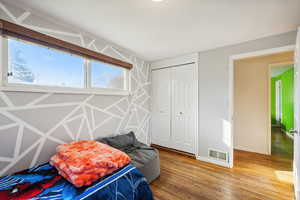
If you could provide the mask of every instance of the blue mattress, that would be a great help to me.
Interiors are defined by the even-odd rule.
[[[86,187],[76,188],[68,181],[58,174],[57,170],[52,166],[48,164],[44,164],[18,173],[0,178],[0,200],[8,199],[12,200],[19,199],[26,200],[24,199],[39,200],[76,200],[86,199],[115,200],[151,200],[153,199],[151,190],[144,176],[132,165],[128,165],[110,175],[100,179],[90,186]]]

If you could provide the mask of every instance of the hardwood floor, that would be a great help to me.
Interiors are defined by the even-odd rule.
[[[290,160],[281,157],[273,156],[269,156],[241,151],[235,151],[235,165],[233,169],[230,169],[210,164],[182,155],[164,150],[160,150],[161,166],[161,176],[150,185],[152,189],[156,200],[233,200],[289,200],[294,199],[292,180],[292,169]]]
[[[276,127],[272,127],[272,142],[271,149],[272,155],[274,155],[287,158],[288,159],[292,159],[293,157],[293,140],[286,135],[286,134],[282,132],[280,128]]]

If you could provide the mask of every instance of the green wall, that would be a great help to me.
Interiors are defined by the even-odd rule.
[[[283,129],[287,131],[294,128],[294,69],[292,68],[278,76],[271,79],[271,114],[272,124],[276,124],[276,118],[275,91],[275,81],[277,80],[281,80],[282,88],[282,119],[281,124]]]

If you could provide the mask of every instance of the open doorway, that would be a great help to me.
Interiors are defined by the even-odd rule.
[[[267,53],[254,56],[250,56],[235,60],[233,64],[234,85],[233,88],[233,133],[234,131],[233,138],[234,149],[268,155],[271,155],[272,137],[272,124],[277,125],[280,129],[282,126],[282,117],[283,107],[282,88],[283,82],[286,87],[286,76],[282,79],[278,78],[271,83],[270,76],[270,69],[277,67],[277,69],[285,69],[284,66],[280,67],[279,63],[289,63],[293,62],[294,56],[294,51],[292,50],[275,53]],[[273,98],[271,98],[271,86],[272,84],[277,92],[273,92]],[[275,109],[277,113],[271,105],[271,99],[274,101]],[[293,73],[293,70],[288,70],[289,74]],[[271,118],[271,112],[273,117]]]
[[[300,199],[300,163],[300,155],[299,151],[300,147],[300,108],[299,102],[300,96],[300,87],[299,89],[300,81],[300,51],[300,27],[298,30],[296,45],[287,46],[269,49],[246,53],[234,55],[230,56],[229,61],[229,89],[228,93],[229,97],[229,102],[228,106],[229,110],[228,117],[230,121],[229,132],[231,141],[230,145],[229,160],[229,167],[233,167],[240,164],[236,162],[238,155],[236,152],[236,135],[238,134],[235,126],[237,122],[235,113],[236,105],[235,107],[236,101],[235,103],[236,90],[235,86],[237,86],[235,73],[236,61],[243,59],[250,58],[279,53],[290,51],[293,58],[289,61],[294,63],[294,129],[295,127],[294,134],[294,154],[292,162],[285,163],[272,158],[274,157],[271,155],[271,142],[268,143],[269,147],[269,151],[265,157],[263,162],[259,159],[251,159],[251,156],[247,156],[253,161],[262,166],[264,166],[264,164],[271,165],[273,172],[272,176],[278,180],[286,182],[286,179],[288,183],[287,187],[293,187],[295,195],[297,200]],[[269,126],[269,130],[266,138],[271,138],[271,106],[267,106],[269,109],[267,115],[267,119]],[[262,72],[267,76],[267,80],[263,82],[263,86],[270,86],[270,70],[266,70],[268,71]],[[268,99],[263,101],[270,105],[270,99]],[[250,137],[246,137],[251,139],[247,142],[250,143],[254,140]],[[252,73],[262,74],[257,71]],[[271,93],[270,88],[268,92]],[[291,171],[293,175],[290,176]],[[250,82],[250,87],[252,83]],[[269,93],[269,98],[271,95]],[[263,156],[258,156],[261,158]]]
[[[291,84],[287,85],[287,79],[291,79],[286,77],[286,73],[293,76],[295,69],[287,64],[292,65],[294,61],[294,47],[284,47],[275,49],[238,55],[230,58],[231,79],[230,108],[232,123],[232,138],[233,146],[231,154],[232,158],[231,166],[239,167],[244,164],[239,158],[245,154],[250,159],[252,164],[257,170],[262,169],[267,165],[271,168],[269,172],[271,178],[284,185],[292,191],[294,182],[293,177],[293,141],[284,130],[290,130],[287,132],[293,132],[293,127],[282,121],[287,121],[286,110],[286,89],[282,89],[287,86],[292,90]],[[293,104],[293,93],[289,95],[288,102]],[[277,75],[273,72],[273,68],[277,70]],[[288,114],[293,119],[293,112]]]
[[[245,154],[250,160],[257,170],[262,169],[267,165],[271,167],[269,173],[273,179],[284,185],[292,191],[294,182],[293,177],[293,141],[284,130],[289,130],[288,132],[293,132],[293,126],[285,121],[290,121],[286,114],[287,95],[286,91],[286,87],[293,92],[288,97],[289,104],[294,104],[294,87],[286,80],[294,78],[294,69],[293,65],[294,59],[294,48],[292,46],[238,55],[234,57],[232,56],[230,62],[232,78],[230,84],[232,101],[230,99],[232,122],[232,137],[233,147],[231,155],[233,159],[232,166],[238,167],[244,164],[238,159]],[[293,112],[287,115],[294,119]]]
[[[292,162],[293,156],[293,151],[294,117],[294,64],[289,62],[287,63],[276,63],[270,65],[270,87],[271,95],[270,99],[271,105],[271,116],[270,114],[271,122],[271,155],[289,160]]]
[[[293,47],[280,48],[269,50],[239,55],[235,57],[231,57],[232,81],[232,102],[233,146],[233,150],[232,155],[235,156],[234,152],[243,151],[254,153],[253,155],[262,155],[262,160],[264,160],[265,164],[271,160],[274,167],[274,172],[283,170],[285,174],[288,174],[287,179],[290,184],[292,184],[292,170],[293,142],[283,130],[292,130],[291,126],[284,125],[282,122],[287,117],[283,113],[286,109],[285,105],[287,100],[282,97],[286,91],[282,89],[284,84],[286,87],[286,77],[279,79],[279,73],[276,80],[271,81],[272,68],[281,69],[283,70],[281,74],[285,72],[293,74],[293,67],[282,64],[288,63],[292,65],[294,61],[294,51]],[[272,84],[275,89],[271,93],[271,86]],[[283,143],[279,143],[282,139],[286,139]],[[271,100],[273,100],[273,106],[271,106]],[[290,97],[293,98],[293,93]],[[281,150],[278,150],[280,146]]]

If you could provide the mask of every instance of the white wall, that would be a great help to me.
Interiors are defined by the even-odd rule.
[[[231,136],[229,129],[230,125],[229,118],[229,57],[233,55],[245,53],[272,48],[280,47],[295,44],[296,36],[296,31],[283,34],[247,42],[236,45],[224,47],[198,53],[198,65],[199,85],[198,89],[199,93],[199,110],[198,153],[197,157],[198,159],[226,166],[230,164],[218,161],[214,161],[208,157],[208,150],[211,149],[219,150],[223,152],[230,152],[233,145],[231,142]],[[174,65],[182,60],[187,61],[184,58],[189,58],[189,56],[187,55],[158,61],[151,64],[154,69],[159,66]]]
[[[0,176],[18,171],[39,164],[49,161],[49,159],[55,152],[55,147],[60,144],[67,143],[74,140],[93,139],[134,131],[139,140],[147,143],[148,137],[148,131],[150,115],[150,95],[149,64],[138,58],[131,52],[107,41],[93,35],[85,33],[82,29],[58,23],[53,19],[43,15],[42,16],[30,9],[24,9],[22,5],[18,7],[0,1],[0,18],[22,25],[55,37],[111,56],[133,64],[130,75],[132,96],[112,95],[74,94],[59,94],[46,92],[22,92],[0,91],[0,142]]]
[[[229,57],[233,55],[245,53],[295,44],[296,36],[296,31],[274,36],[260,39],[231,46],[216,49],[202,52],[199,53],[199,156],[204,159],[208,157],[208,149],[211,148],[226,152],[230,152],[232,144],[231,143],[231,136],[229,131],[228,133],[229,121]]]

